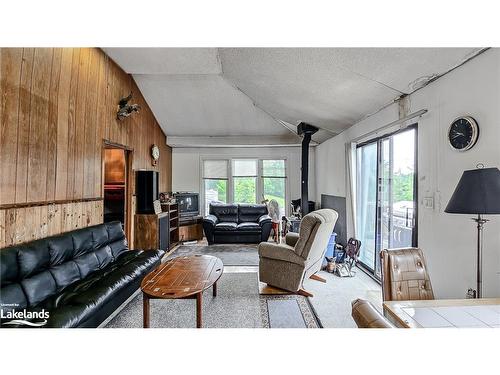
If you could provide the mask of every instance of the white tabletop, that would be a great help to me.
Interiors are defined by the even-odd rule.
[[[403,311],[410,316],[419,324],[423,327],[459,327],[482,328],[480,327],[500,328],[500,305],[462,306],[438,307],[430,307],[402,308]]]
[[[500,328],[500,299],[478,299],[474,300],[469,299],[465,300],[437,300],[415,301],[396,301],[384,303],[384,313],[396,326],[406,327],[439,328],[455,327],[460,328]]]

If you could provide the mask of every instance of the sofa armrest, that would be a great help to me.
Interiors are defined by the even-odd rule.
[[[289,246],[295,247],[296,243],[297,243],[299,238],[299,234],[294,232],[288,232],[285,237],[285,243]]]
[[[204,217],[203,221],[204,223],[206,222],[207,224],[215,226],[218,222],[218,218],[214,215],[208,215]]]
[[[271,222],[271,217],[269,215],[265,214],[265,215],[260,216],[258,220],[259,225],[261,226],[267,222]]]
[[[269,215],[266,214],[259,217],[258,222],[261,228],[261,242],[265,242],[268,241],[272,227],[272,223],[271,218]]]
[[[214,215],[208,215],[204,217],[202,224],[205,235],[209,244],[212,244],[214,241],[214,235],[215,227],[218,222],[218,218]]]
[[[259,257],[264,258],[276,260],[297,264],[303,266],[305,265],[305,259],[301,257],[295,253],[293,247],[287,246],[289,245],[270,243],[272,242],[263,242],[259,244],[258,249]]]

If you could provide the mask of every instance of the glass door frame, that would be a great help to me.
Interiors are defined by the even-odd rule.
[[[389,138],[392,143],[392,136],[414,129],[414,160],[415,170],[413,176],[413,218],[412,241],[412,247],[418,247],[418,124],[416,123],[393,132],[385,134],[379,137],[357,144],[355,149],[375,143],[377,146],[377,161],[376,182],[377,180],[376,195],[375,234],[375,259],[373,265],[368,265],[359,260],[357,264],[378,280],[381,280],[376,270],[380,270],[380,254],[382,241],[381,234],[382,208],[380,203],[381,181],[382,149],[382,142]]]

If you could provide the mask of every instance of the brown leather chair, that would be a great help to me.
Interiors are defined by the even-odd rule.
[[[425,261],[422,250],[418,248],[400,248],[383,250],[380,252],[381,259],[383,301],[389,301],[414,300],[427,300],[434,299],[433,292]]]
[[[357,299],[352,302],[352,316],[358,327],[359,328],[395,328],[381,313],[379,313],[376,309],[371,303],[365,300]]]

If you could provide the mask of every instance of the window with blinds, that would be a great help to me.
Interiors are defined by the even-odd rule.
[[[243,160],[233,160],[232,176],[233,180],[233,199],[234,203],[247,203],[254,204],[257,200],[257,159],[245,159]]]
[[[227,203],[228,199],[227,193],[228,181],[228,167],[229,165],[228,160],[203,160],[203,179],[205,214],[209,214],[209,205],[213,202]]]
[[[202,187],[205,212],[205,215],[209,214],[209,206],[211,202],[236,203],[249,203],[251,204],[260,203],[264,200],[275,200],[279,206],[280,216],[285,215],[287,205],[286,190],[286,159],[260,159],[242,158],[240,159],[207,159],[202,161]]]
[[[279,206],[279,216],[281,217],[285,215],[286,195],[286,173],[285,160],[281,160],[262,160],[262,183],[263,195],[266,200],[275,200]]]

